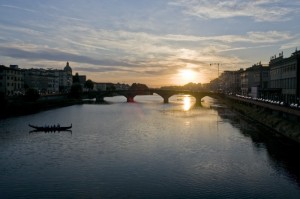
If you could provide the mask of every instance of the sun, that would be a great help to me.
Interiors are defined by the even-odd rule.
[[[193,83],[199,83],[203,80],[203,76],[202,74],[198,72],[193,69],[189,68],[185,68],[177,71],[177,73],[172,76],[172,83],[175,85],[184,85],[192,82]]]
[[[195,81],[197,75],[196,72],[192,71],[194,70],[186,69],[182,69],[184,70],[181,70],[179,74],[180,74],[180,78],[181,78],[183,82],[191,82]]]

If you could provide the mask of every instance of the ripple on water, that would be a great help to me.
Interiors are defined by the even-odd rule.
[[[78,105],[0,121],[0,191],[2,198],[103,198],[282,198],[286,196],[290,198],[296,198],[300,195],[298,164],[293,160],[297,158],[298,153],[294,154],[284,150],[280,142],[276,142],[276,138],[260,137],[261,132],[250,123],[235,118],[234,113],[201,107],[196,107],[188,111],[183,110],[182,106],[183,100],[163,105],[162,99],[157,97],[152,99],[139,98],[137,103],[128,104],[119,99],[108,99],[111,103],[107,105]],[[37,124],[50,123],[73,124],[72,133],[44,133],[28,134],[29,129],[27,124],[31,122]]]

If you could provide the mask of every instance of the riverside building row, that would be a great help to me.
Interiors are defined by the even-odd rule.
[[[21,69],[16,65],[11,65],[7,67],[3,65],[0,65],[0,93],[4,93],[5,96],[23,95],[28,87],[37,90],[41,95],[56,94],[61,94],[69,92],[73,83],[73,81],[80,84],[84,90],[90,90],[85,87],[86,79],[86,75],[80,75],[79,76],[77,72],[73,77],[72,73],[72,69],[69,64],[69,62],[67,62],[65,67],[61,70],[55,69],[39,69],[35,68],[27,69]],[[127,90],[131,87],[128,84],[120,83],[115,84],[111,83],[103,83],[93,82],[93,86],[92,90],[95,91],[118,90]]]
[[[73,78],[72,74],[72,70],[68,62],[67,63],[63,70],[51,69],[33,69],[35,68],[27,69],[21,69],[16,65],[10,65],[10,67],[5,67],[7,66],[0,65],[0,92],[1,92],[8,96],[24,94],[26,88],[32,88],[37,90],[41,94],[64,93],[69,91],[72,85]]]
[[[220,92],[236,94],[247,96],[255,98],[260,98],[281,101],[288,103],[300,103],[300,51],[297,50],[293,53],[292,53],[290,57],[286,58],[283,57],[283,53],[280,53],[279,56],[272,56],[268,65],[264,65],[260,63],[255,64],[251,67],[245,69],[241,69],[237,71],[225,71],[221,74],[219,78],[212,81],[210,83],[211,88]]]

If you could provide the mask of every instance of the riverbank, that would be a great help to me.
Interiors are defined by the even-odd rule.
[[[31,114],[51,109],[57,108],[74,105],[75,104],[80,104],[84,103],[81,99],[61,98],[57,99],[53,98],[55,99],[46,99],[38,100],[33,102],[21,100],[13,100],[7,101],[4,103],[0,105],[1,110],[0,113],[0,119],[16,116]]]
[[[271,129],[277,133],[300,144],[300,125],[296,116],[285,114],[275,111],[261,107],[245,103],[242,103],[237,100],[234,100],[229,98],[225,98],[224,101],[228,107],[236,111],[244,116],[261,124]]]

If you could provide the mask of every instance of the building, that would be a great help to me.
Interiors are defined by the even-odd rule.
[[[49,69],[47,71],[48,87],[48,93],[59,93],[60,89],[59,91],[59,70],[55,70]]]
[[[242,95],[247,96],[256,97],[256,98],[261,96],[262,90],[266,89],[268,87],[269,75],[269,68],[267,65],[263,65],[260,63],[256,64],[255,64],[251,67],[246,69],[240,73],[240,79],[241,85],[240,83],[241,93]]]
[[[67,62],[66,65],[63,70],[59,70],[59,90],[61,93],[65,93],[70,91],[71,87],[73,82],[72,69],[69,64],[69,62]]]
[[[79,83],[83,86],[81,87],[85,87],[86,80],[86,76],[84,75],[78,75],[79,81]]]
[[[94,89],[92,90],[97,91],[107,91],[116,90],[116,89],[113,83],[100,83],[94,82]]]
[[[23,69],[24,75],[24,79],[25,87],[28,88],[32,88],[36,90],[41,94],[45,94],[64,93],[68,92],[70,90],[72,83],[72,70],[67,61],[66,67],[65,66],[64,70],[50,69],[33,69],[35,68],[27,69]]]
[[[114,84],[116,90],[128,90],[130,87],[130,85],[122,83],[116,83],[118,84]]]
[[[269,64],[270,66],[270,88],[275,91],[272,96],[273,99],[279,99],[288,103],[295,103],[295,102],[299,103],[300,85],[299,75],[300,73],[300,51],[296,50],[290,57],[286,58],[283,57],[283,53],[280,53],[278,57],[275,56],[271,57]]]
[[[58,93],[59,91],[59,71],[50,69],[35,69],[31,68],[33,69],[24,69],[24,77],[25,87],[28,88],[32,88],[36,90],[41,94],[49,94]]]
[[[80,86],[81,86],[83,90],[85,90],[86,78],[86,76],[84,75],[79,75],[77,72],[73,77],[73,84],[76,83],[80,84]]]
[[[23,94],[24,94],[24,82],[23,71],[18,68],[18,65],[10,65],[10,67],[7,67],[3,65],[0,65],[0,92],[1,92],[8,96]]]
[[[219,80],[219,86],[218,86],[220,91],[224,93],[236,93],[236,94],[241,92],[240,89],[240,84],[241,86],[240,79],[241,72],[243,72],[243,69],[236,71],[225,71],[220,75]]]

